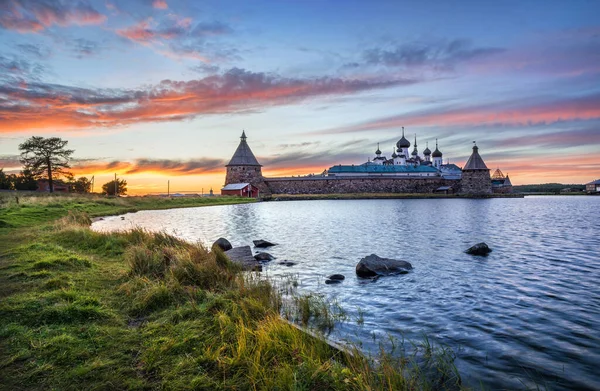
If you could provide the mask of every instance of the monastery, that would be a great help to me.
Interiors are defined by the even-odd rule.
[[[479,154],[477,145],[473,146],[471,155],[464,167],[460,168],[454,164],[443,163],[443,156],[436,139],[436,148],[432,153],[427,146],[421,156],[418,151],[416,136],[413,150],[409,152],[411,144],[406,138],[402,127],[402,136],[397,143],[390,158],[383,156],[378,146],[373,159],[359,165],[334,165],[319,175],[313,175],[293,177],[263,177],[262,166],[252,152],[247,142],[245,131],[242,132],[239,145],[226,167],[226,176],[225,185],[222,190],[222,195],[237,195],[249,197],[266,196],[273,194],[337,194],[360,193],[439,193],[481,196],[492,194],[500,185],[500,178],[494,178],[497,183],[493,187],[490,171]],[[509,181],[502,180],[502,192],[509,192],[512,188]]]

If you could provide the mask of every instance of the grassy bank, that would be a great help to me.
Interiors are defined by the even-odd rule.
[[[141,198],[109,199],[98,197],[57,196],[3,201],[0,211],[0,389],[11,390],[127,389],[276,390],[458,389],[458,378],[452,365],[452,355],[425,344],[408,355],[381,354],[375,361],[358,354],[348,354],[290,325],[280,317],[283,303],[279,292],[267,281],[254,274],[244,273],[221,253],[183,242],[167,235],[135,230],[125,233],[97,233],[89,229],[90,217],[136,210],[232,203],[246,199],[147,199]],[[330,325],[326,304],[306,298],[297,298],[295,309],[283,311],[308,326],[313,320]]]

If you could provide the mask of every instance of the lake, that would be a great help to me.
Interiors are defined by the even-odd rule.
[[[138,226],[154,231],[165,231],[184,239],[210,246],[218,237],[226,237],[235,246],[252,244],[252,240],[265,239],[280,244],[266,250],[279,259],[267,266],[264,273],[275,278],[291,273],[297,276],[301,291],[322,293],[335,300],[355,319],[362,315],[365,322],[347,321],[333,337],[346,333],[356,342],[361,341],[365,350],[377,349],[372,335],[383,341],[389,336],[420,342],[425,334],[433,342],[451,347],[458,355],[456,363],[465,383],[477,387],[481,384],[490,389],[522,389],[535,383],[553,390],[600,389],[600,197],[572,196],[530,197],[522,199],[426,199],[293,201],[138,212],[120,217],[108,217],[91,225],[94,230],[120,230]],[[372,254],[410,261],[415,269],[408,274],[381,278],[374,282],[357,279],[354,268],[360,258]],[[488,257],[474,257],[464,253],[465,248],[483,240],[494,250]],[[345,274],[346,280],[340,285],[324,285],[325,277],[334,273]],[[284,258],[298,263],[290,267],[277,264]]]

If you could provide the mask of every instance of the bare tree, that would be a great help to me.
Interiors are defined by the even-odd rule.
[[[47,138],[34,136],[19,145],[19,150],[22,151],[20,160],[26,170],[30,170],[35,177],[46,177],[47,175],[50,192],[54,192],[53,179],[62,175],[72,177],[72,175],[68,170],[70,167],[69,160],[74,150],[64,149],[69,141],[56,137]]]

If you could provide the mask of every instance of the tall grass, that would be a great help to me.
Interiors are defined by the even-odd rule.
[[[83,385],[91,389],[164,389],[254,390],[429,390],[458,388],[460,378],[454,375],[453,357],[431,347],[413,349],[417,353],[382,352],[373,358],[365,356],[355,348],[339,349],[328,344],[325,339],[302,331],[282,319],[281,314],[302,325],[326,332],[345,319],[344,310],[316,295],[301,296],[294,293],[295,285],[292,279],[286,288],[292,299],[284,300],[283,290],[256,273],[243,271],[218,249],[209,250],[177,239],[163,233],[155,234],[139,229],[120,233],[100,233],[89,230],[86,216],[70,212],[48,227],[36,230],[33,241],[16,246],[8,254],[12,279],[2,279],[1,293],[8,298],[0,302],[0,389],[76,389]],[[69,259],[79,259],[68,264],[59,263]],[[41,261],[50,262],[40,267],[34,266]]]

